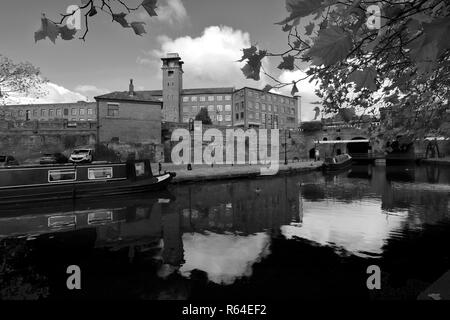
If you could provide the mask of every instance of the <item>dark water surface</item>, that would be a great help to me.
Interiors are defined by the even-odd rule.
[[[429,166],[406,167],[354,166],[351,171],[325,176],[320,172],[260,179],[171,186],[167,192],[78,203],[46,203],[12,210],[0,209],[0,299],[68,298],[187,299],[296,299],[416,299],[418,295],[450,268],[450,168]],[[381,290],[369,291],[366,285],[368,265],[378,265],[381,269]],[[81,270],[81,290],[68,290],[66,285],[68,265],[78,265]]]

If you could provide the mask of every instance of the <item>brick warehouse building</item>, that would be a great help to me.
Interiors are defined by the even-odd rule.
[[[210,117],[214,125],[270,128],[298,128],[299,124],[300,104],[300,96],[293,97],[264,92],[257,89],[245,87],[238,90],[233,87],[205,88],[183,89],[183,62],[177,53],[170,53],[165,57],[161,58],[162,62],[162,90],[136,91],[145,96],[151,96],[163,102],[162,119],[166,122],[187,122],[195,117],[201,108],[207,108]]]

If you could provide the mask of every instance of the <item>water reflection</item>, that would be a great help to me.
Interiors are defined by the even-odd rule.
[[[83,293],[84,297],[121,297],[155,299],[183,299],[200,294],[194,288],[196,283],[210,283],[223,286],[231,286],[243,279],[258,279],[255,269],[261,263],[271,263],[272,270],[279,268],[279,263],[289,270],[289,262],[274,262],[272,257],[280,257],[280,249],[273,244],[284,239],[290,243],[305,240],[314,245],[329,248],[342,259],[352,254],[361,258],[384,259],[393,241],[406,241],[411,233],[426,229],[430,224],[448,227],[449,209],[448,192],[422,187],[431,184],[443,186],[450,184],[450,170],[422,167],[387,169],[383,167],[359,166],[345,172],[325,176],[318,172],[308,174],[239,181],[220,182],[174,186],[168,192],[78,203],[63,203],[30,207],[3,208],[0,222],[0,298],[9,298],[72,297],[75,293],[68,293],[65,287],[65,267],[78,263],[87,277]],[[403,187],[405,183],[415,184],[415,189]],[[295,257],[302,252],[291,252]]]

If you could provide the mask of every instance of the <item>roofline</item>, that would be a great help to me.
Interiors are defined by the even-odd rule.
[[[6,104],[2,106],[7,107],[24,107],[28,106],[32,107],[41,106],[54,106],[71,105],[80,104],[78,105],[87,104],[94,104],[97,102],[95,101],[86,102],[82,101],[76,102],[65,102],[51,103],[47,103],[27,104]]]
[[[136,102],[146,103],[150,103],[162,105],[163,103],[162,101],[154,100],[146,100],[140,99],[142,100],[131,99],[115,98],[111,98],[99,96],[98,97],[94,97],[94,99],[99,100],[119,101]]]
[[[254,90],[265,93],[279,96],[284,97],[295,99],[301,97],[300,95],[298,96],[291,96],[279,94],[278,93],[274,93],[262,90],[262,89],[253,88],[251,87],[245,86],[241,88],[236,90],[235,92],[239,91],[243,89],[249,89]]]

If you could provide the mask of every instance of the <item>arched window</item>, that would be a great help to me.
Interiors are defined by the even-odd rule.
[[[339,137],[337,137],[336,140],[341,140],[341,138]]]
[[[326,136],[325,138],[324,136],[323,141],[327,141],[328,140]]]

